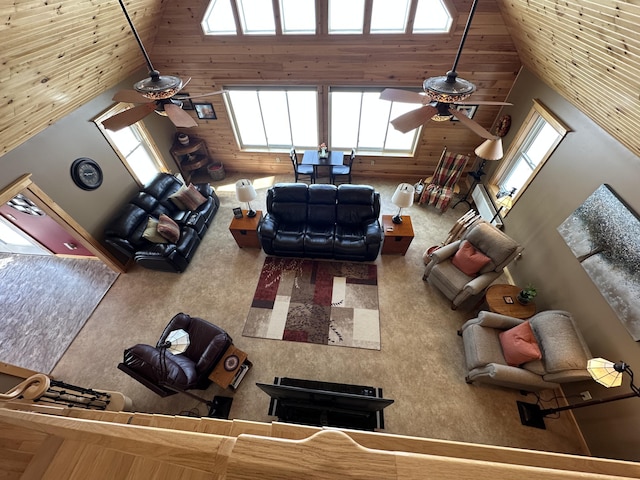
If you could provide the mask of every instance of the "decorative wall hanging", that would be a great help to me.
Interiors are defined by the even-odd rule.
[[[607,185],[602,185],[558,227],[558,231],[571,250],[635,341],[640,341],[640,280],[638,276],[640,269],[640,217]]]

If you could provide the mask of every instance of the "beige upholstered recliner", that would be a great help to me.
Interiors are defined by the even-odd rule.
[[[591,353],[569,312],[557,310],[539,312],[528,320],[542,357],[541,359],[529,361],[518,366],[508,366],[499,334],[527,321],[482,310],[477,317],[466,322],[458,333],[462,336],[464,347],[466,366],[465,380],[469,383],[480,382],[527,391],[535,391],[555,388],[564,383],[592,379],[586,368]]]
[[[452,308],[455,309],[468,299],[479,295],[501,274],[503,270],[517,255],[522,249],[518,243],[503,232],[487,222],[483,221],[478,223],[468,230],[461,239],[444,246],[433,252],[429,257],[425,257],[425,263],[428,259],[423,278],[444,293],[452,302]],[[454,265],[453,261],[459,249],[468,247],[465,242],[471,243],[474,249],[489,258],[489,262],[482,266],[478,272],[469,274],[464,272]]]

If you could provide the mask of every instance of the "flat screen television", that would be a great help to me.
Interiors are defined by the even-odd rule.
[[[394,400],[384,398],[325,390],[284,385],[256,383],[257,386],[270,396],[275,407],[274,411],[279,421],[290,423],[371,430],[382,428],[381,415],[383,409],[392,404]]]

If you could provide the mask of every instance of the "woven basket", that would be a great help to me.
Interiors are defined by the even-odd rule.
[[[221,180],[225,178],[225,172],[223,164],[219,163],[213,163],[207,167],[207,170],[212,180]]]

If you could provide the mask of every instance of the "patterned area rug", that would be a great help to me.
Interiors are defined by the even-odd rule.
[[[19,255],[0,253],[0,360],[8,363],[44,373],[50,373],[119,275],[98,260],[32,255]]]
[[[380,339],[377,278],[377,266],[372,264],[266,257],[243,333],[244,336],[380,350]]]

